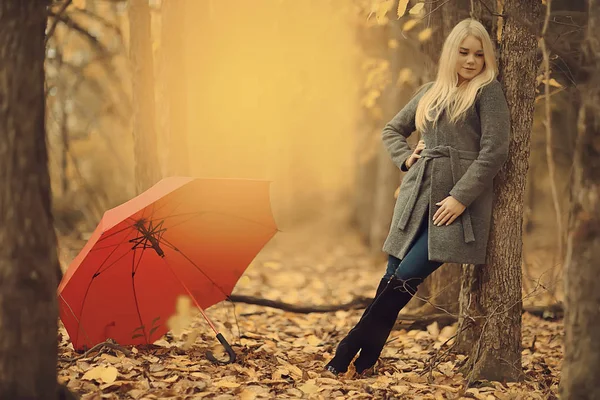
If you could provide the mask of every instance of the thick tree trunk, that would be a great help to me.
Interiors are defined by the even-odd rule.
[[[160,178],[160,166],[158,161],[155,110],[155,83],[154,79],[150,13],[149,5],[147,0],[130,0],[129,9],[130,37],[130,54],[132,73],[134,154],[135,160],[135,174],[136,193],[140,193],[156,183]]]
[[[522,298],[521,262],[522,258],[522,224],[524,197],[530,150],[530,137],[533,119],[534,89],[537,66],[536,59],[537,40],[529,27],[539,14],[539,0],[505,0],[504,12],[507,16],[504,21],[500,52],[500,72],[511,115],[511,131],[510,153],[507,161],[494,182],[495,199],[492,217],[492,226],[488,246],[487,265],[476,266],[470,279],[472,292],[470,308],[461,310],[464,321],[475,322],[461,327],[462,334],[459,341],[478,339],[469,346],[471,350],[468,376],[470,382],[481,379],[503,381],[513,381],[522,378],[521,359],[521,320]],[[484,317],[478,318],[480,312]]]
[[[166,86],[167,109],[162,111],[167,114],[167,130],[166,134],[168,158],[166,171],[168,175],[188,175],[190,171],[188,150],[187,107],[187,81],[185,63],[185,30],[186,0],[165,0],[162,6],[162,60],[166,81]]]
[[[369,241],[371,253],[376,254],[381,254],[381,249],[389,232],[390,222],[392,218],[395,202],[394,192],[400,183],[400,172],[397,166],[392,162],[386,149],[378,140],[377,163],[372,218],[370,229]],[[396,81],[401,67],[402,59],[401,50],[395,47],[388,47],[389,75],[391,79],[383,93],[382,105],[384,121],[389,121],[409,99],[406,95],[406,90],[399,90]],[[392,17],[385,28],[389,40],[397,40],[401,35],[401,22]]]
[[[46,0],[5,0],[0,3],[0,241],[0,360],[0,399],[55,399],[57,389],[57,323],[58,313],[56,297],[57,278],[60,271],[56,251],[56,241],[51,213],[50,180],[48,170],[45,132],[44,77],[44,46],[46,22]]]
[[[587,32],[587,38],[584,43],[584,62],[588,73],[587,82],[580,86],[582,101],[580,111],[574,167],[574,178],[571,194],[572,206],[570,215],[567,256],[567,264],[564,272],[565,284],[565,356],[563,364],[561,384],[561,399],[600,399],[600,388],[597,383],[600,378],[600,342],[598,338],[600,334],[600,292],[597,286],[598,277],[600,270],[600,82],[600,0],[588,0],[589,8]]]
[[[386,121],[383,117],[382,102],[380,97],[373,108],[361,107],[361,122],[358,127],[359,137],[356,141],[357,143],[355,156],[356,184],[353,221],[363,242],[372,249],[376,248],[379,244],[372,242],[374,229],[380,232],[381,228],[373,228],[374,223],[384,227],[389,220],[379,220],[375,223],[377,181],[379,168],[381,159],[379,151],[381,147],[380,133]],[[379,60],[387,60],[390,51],[388,45],[389,35],[384,27],[367,27],[359,25],[356,38],[364,57]],[[393,200],[394,188],[390,194]],[[384,242],[379,242],[380,250]],[[374,147],[378,151],[371,151]],[[388,155],[388,164],[391,163]],[[367,94],[361,92],[361,96]]]

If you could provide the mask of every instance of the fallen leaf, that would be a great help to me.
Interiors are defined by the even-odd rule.
[[[314,384],[310,383],[306,383],[298,387],[302,392],[308,395],[313,394],[315,394],[319,392],[320,388]]]
[[[240,384],[229,380],[221,380],[219,381],[213,382],[213,385],[217,387],[224,388],[236,388],[240,386]]]
[[[85,373],[81,379],[86,380],[93,380],[100,381],[106,383],[113,383],[116,379],[118,375],[118,371],[115,367],[109,366],[96,366]]]
[[[242,400],[252,400],[256,399],[257,395],[258,394],[253,391],[248,389],[245,389],[237,395]]]

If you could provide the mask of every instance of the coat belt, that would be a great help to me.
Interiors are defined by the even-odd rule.
[[[430,149],[425,149],[420,153],[421,157],[415,165],[418,168],[416,180],[417,186],[412,192],[408,200],[405,208],[400,218],[398,226],[400,230],[404,230],[415,206],[419,191],[421,187],[426,166],[429,161],[436,158],[446,157],[450,158],[451,169],[453,181],[453,185],[457,183],[461,176],[460,159],[475,160],[478,156],[478,152],[459,150],[450,146],[437,146]],[[464,234],[464,239],[465,243],[470,243],[475,241],[469,208],[467,207],[461,216]]]

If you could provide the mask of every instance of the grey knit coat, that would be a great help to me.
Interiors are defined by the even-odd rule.
[[[411,166],[403,177],[388,236],[383,246],[383,251],[403,260],[415,237],[423,217],[427,217],[429,221],[428,249],[430,261],[476,264],[485,264],[490,227],[493,196],[493,179],[507,159],[510,133],[510,118],[507,104],[500,82],[495,81],[481,88],[474,103],[463,118],[455,123],[450,123],[446,113],[442,113],[436,125],[429,122],[421,134],[426,146],[418,160]],[[383,129],[382,140],[394,163],[404,171],[403,164],[413,152],[406,140],[415,130],[415,116],[418,103],[423,94],[432,86],[432,82],[423,87],[411,100]],[[436,204],[448,196],[452,196],[467,207],[462,215],[449,225],[434,226],[433,216],[438,208]]]

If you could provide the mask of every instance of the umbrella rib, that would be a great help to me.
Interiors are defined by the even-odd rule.
[[[196,298],[187,286],[175,272],[173,268],[170,265],[164,257],[162,259],[174,276],[190,297],[203,316],[215,333],[215,334],[219,334],[218,330],[213,323],[208,317],[201,306],[199,304]]]
[[[152,211],[151,217],[157,212],[165,207],[170,203],[166,201],[164,201],[164,205],[163,203],[158,209],[153,209],[153,213]],[[175,206],[174,210],[182,204],[184,202],[180,202],[179,204]],[[169,194],[175,197],[178,195],[174,193]]]
[[[132,226],[127,226],[117,231],[113,232],[106,236],[102,235],[100,237],[97,241],[97,243],[98,243],[104,240],[112,237],[118,234],[127,230],[128,229],[132,228]],[[109,245],[108,247],[110,247]]]
[[[224,215],[232,218],[236,218],[268,228],[273,228],[254,220],[247,218],[239,216],[226,213],[210,211],[198,211],[200,212],[189,213],[185,213],[174,215],[170,215],[163,218],[158,218],[154,220],[149,220],[153,222],[161,220],[164,221],[170,218],[180,217],[185,216],[191,216],[191,218],[173,225],[169,227],[169,229],[190,221],[190,220],[203,214],[211,214]]]
[[[127,252],[118,258],[101,270],[99,270],[94,274],[93,278],[97,277],[98,276],[109,269],[115,265],[121,260],[129,254],[129,252]]]
[[[78,329],[77,330],[78,334],[80,330],[84,335],[88,342],[91,342],[90,338],[85,330],[82,326],[80,320],[75,314],[71,306],[70,305],[63,296],[60,292],[59,296],[62,300],[69,310],[74,319],[76,320]]]
[[[95,251],[107,249],[114,247],[118,247],[118,246],[122,245],[122,243],[118,243],[116,244],[108,245],[100,247],[95,247],[90,250],[90,252]]]
[[[114,253],[118,247],[117,245],[106,258],[98,268],[90,280],[86,289],[85,295],[84,296],[82,300],[80,316],[80,319],[82,319],[85,305],[88,293],[94,280],[99,274],[99,272],[102,267],[106,262]],[[79,330],[77,332],[77,336],[74,342],[78,342]],[[119,243],[119,245],[123,243],[124,243],[125,239],[127,239],[127,235],[124,239]],[[123,258],[121,257],[120,256],[119,260]],[[126,256],[129,253],[125,253]],[[103,273],[106,269],[102,271]]]
[[[149,221],[156,221],[156,219],[153,219],[155,214],[160,210],[169,205],[169,202],[165,201],[164,202],[160,207],[156,208],[155,207],[156,202],[152,203],[152,211],[150,212]],[[182,203],[183,205],[183,201],[180,201],[171,211],[171,213],[175,211]],[[142,219],[146,219],[144,215],[142,215]],[[171,194],[171,195],[176,196],[175,194]],[[164,198],[160,199],[164,201]],[[137,222],[134,219],[134,223]],[[133,220],[130,216],[129,218]],[[146,209],[144,209],[145,213]]]
[[[122,245],[125,241],[127,239],[128,235],[125,235],[125,238],[121,240],[122,241],[115,245],[115,247],[99,266],[94,275],[95,276],[97,275],[99,270],[103,267],[106,262],[114,253],[118,247]],[[111,247],[109,246],[110,247],[105,247],[107,248]],[[129,227],[132,228],[134,227]]]
[[[143,246],[139,259],[136,266],[135,257],[136,259],[137,248],[134,249],[134,253],[132,261],[132,272],[131,277],[134,300],[138,317],[142,330],[146,344],[149,344],[149,339],[142,319],[138,301],[134,278],[138,268],[141,262],[144,252],[147,247]]]
[[[169,247],[180,254],[187,260],[200,272],[219,290],[220,290],[222,294],[226,296],[226,298],[230,298],[229,297],[224,290],[205,273],[201,268],[180,250],[165,239],[164,238],[160,241]]]

